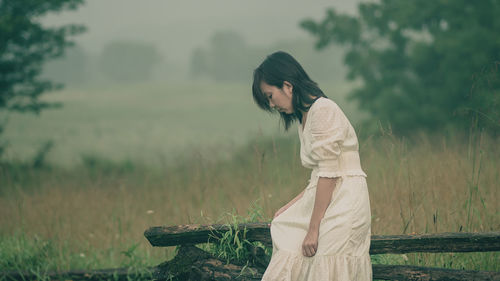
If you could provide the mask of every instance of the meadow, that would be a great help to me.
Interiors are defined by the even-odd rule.
[[[115,161],[126,161],[141,162],[147,165],[170,163],[196,149],[204,152],[217,151],[217,157],[228,156],[234,150],[256,135],[283,135],[275,116],[264,113],[254,105],[251,94],[251,85],[243,83],[181,82],[154,83],[76,88],[47,94],[43,97],[44,101],[62,103],[62,108],[43,110],[40,115],[26,114],[18,114],[0,115],[0,121],[6,123],[2,141],[7,141],[8,145],[2,159],[9,162],[32,160],[46,141],[55,144],[47,156],[46,162],[66,167],[82,164],[83,158],[96,156]],[[345,101],[345,94],[350,86],[344,83],[339,85],[335,84],[323,85],[326,93],[353,114],[354,122],[361,118],[363,114],[355,113],[355,106]],[[291,134],[297,133],[292,129]]]
[[[174,256],[175,248],[152,248],[142,234],[148,226],[196,223],[228,222],[236,215],[268,222],[276,210],[306,187],[309,171],[300,165],[299,144],[294,128],[288,133],[282,133],[276,119],[259,111],[252,102],[247,85],[196,84],[190,86],[162,85],[101,88],[89,91],[73,90],[52,94],[50,98],[65,103],[63,109],[44,112],[39,118],[12,115],[5,133],[11,145],[0,168],[0,270],[32,270],[37,271],[155,265]],[[470,132],[444,131],[436,135],[415,132],[411,137],[402,138],[382,130],[374,134],[359,132],[362,166],[368,176],[372,215],[372,234],[387,234],[453,232],[483,232],[500,230],[499,189],[500,175],[498,171],[500,155],[498,140],[471,128]],[[452,268],[500,271],[500,253],[478,253],[450,254],[418,254],[373,256],[373,262],[409,264]],[[336,93],[334,84],[326,87],[339,96],[332,95],[355,124],[361,117],[353,105],[345,102],[345,85]],[[45,165],[34,167],[31,159],[37,154],[37,144],[49,139],[54,140],[54,148],[47,153]]]

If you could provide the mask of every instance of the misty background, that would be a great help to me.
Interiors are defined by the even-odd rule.
[[[154,58],[154,73],[150,78],[161,80],[172,79],[192,80],[194,61],[200,60],[200,54],[223,52],[225,48],[240,51],[239,58],[252,53],[257,59],[262,59],[270,49],[289,48],[296,48],[303,52],[295,56],[304,58],[311,57],[310,67],[313,72],[316,65],[322,68],[326,64],[337,61],[328,54],[314,56],[312,37],[299,27],[299,22],[306,18],[321,19],[325,14],[325,8],[332,7],[341,12],[354,13],[358,1],[314,1],[310,2],[296,1],[239,1],[219,0],[207,2],[199,1],[150,1],[145,2],[112,0],[108,1],[88,1],[77,10],[58,14],[51,14],[45,18],[44,23],[51,27],[71,23],[84,24],[89,29],[85,33],[75,37],[76,47],[69,51],[65,59],[58,60],[61,64],[65,62],[82,62],[83,68],[96,75],[96,69],[109,52],[121,48],[115,44],[121,44],[122,50],[126,49],[128,44],[137,47],[135,54],[143,56],[132,59],[149,61]],[[57,78],[57,67],[53,64],[50,68],[52,78]],[[255,67],[260,61],[247,62],[242,68]],[[94,79],[99,81],[99,77],[87,77]],[[230,56],[226,60],[235,59]]]
[[[293,54],[329,97],[337,101],[354,124],[364,115],[356,111],[356,105],[344,99],[351,85],[344,80],[345,70],[342,62],[343,48],[333,45],[321,51],[314,50],[314,38],[299,26],[300,21],[307,19],[319,20],[324,17],[326,8],[332,7],[341,12],[354,13],[358,1],[238,1],[220,0],[207,2],[201,1],[172,1],[90,0],[76,10],[49,14],[41,20],[45,26],[54,27],[70,24],[81,24],[87,28],[86,32],[73,37],[74,46],[67,49],[62,57],[44,63],[42,77],[63,84],[65,89],[43,95],[41,99],[62,103],[62,108],[42,111],[39,115],[10,113],[2,117],[6,124],[3,136],[7,143],[3,156],[7,160],[28,160],[41,154],[48,162],[72,166],[96,158],[117,161],[141,161],[149,163],[168,163],[187,154],[199,153],[205,156],[229,157],[232,150],[246,143],[256,135],[275,136],[296,135],[296,127],[284,134],[277,117],[262,112],[254,105],[251,95],[252,70],[269,54],[280,49]]]

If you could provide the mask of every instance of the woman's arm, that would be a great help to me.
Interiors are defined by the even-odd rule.
[[[320,177],[317,184],[316,191],[314,207],[312,213],[308,232],[304,240],[302,245],[303,255],[309,257],[314,256],[317,250],[320,223],[331,201],[332,194],[337,182],[338,178],[332,178]]]

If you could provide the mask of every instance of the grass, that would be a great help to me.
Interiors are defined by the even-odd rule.
[[[217,157],[229,158],[232,152],[254,135],[280,135],[277,118],[259,110],[253,102],[251,94],[251,85],[242,83],[218,83],[200,82],[187,84],[170,82],[162,84],[144,84],[73,89],[47,94],[43,99],[47,101],[57,101],[63,103],[63,108],[43,111],[39,116],[28,114],[20,114],[0,115],[0,125],[3,120],[8,120],[1,141],[7,141],[8,145],[3,158],[9,161],[25,161],[33,159],[36,153],[48,142],[53,142],[53,146],[46,160],[51,163],[66,166],[75,166],[82,162],[81,155],[96,155],[116,162],[127,161],[142,162],[149,165],[161,165],[165,163],[173,163],[192,151],[194,146],[206,154],[212,151],[217,151]],[[324,85],[326,93],[343,105],[354,121],[360,120],[352,105],[346,102],[344,96],[349,88],[349,84],[337,85]]]
[[[34,268],[53,269],[118,267],[130,260],[125,253],[133,246],[134,251],[147,265],[155,265],[173,256],[174,249],[152,249],[141,234],[148,226],[220,222],[221,214],[244,215],[251,207],[251,203],[259,199],[263,220],[270,220],[272,214],[305,186],[309,171],[300,166],[297,139],[285,137],[281,139],[256,139],[235,153],[231,160],[215,161],[197,152],[186,158],[185,162],[174,167],[148,167],[119,163],[88,164],[73,169],[16,167],[12,164],[1,166],[0,175],[2,193],[0,200],[0,215],[2,253],[9,253],[1,269],[15,268],[26,269]],[[499,177],[497,172],[499,153],[495,139],[484,136],[475,148],[455,137],[436,137],[420,135],[410,141],[387,135],[382,137],[363,140],[361,150],[364,168],[369,176],[368,180],[372,212],[372,234],[395,234],[469,231],[473,232],[499,231],[498,187]],[[393,257],[375,257],[374,262],[390,261],[406,264],[499,271],[498,253],[444,254],[411,254]],[[467,153],[468,149],[487,151],[480,158],[481,171],[478,177],[473,155]],[[224,221],[233,223],[230,215]],[[232,254],[239,255],[236,249]]]
[[[164,88],[154,85],[147,89],[139,87],[118,91],[114,88],[107,94],[102,89],[83,93],[78,91],[59,96],[67,106],[59,116],[56,111],[44,113],[40,119],[12,119],[5,133],[11,144],[4,163],[0,165],[0,270],[29,270],[42,273],[47,270],[92,269],[128,266],[142,267],[155,265],[173,257],[175,248],[151,248],[142,233],[148,226],[222,222],[230,224],[246,219],[254,201],[259,203],[259,220],[270,220],[275,211],[301,191],[306,185],[310,171],[300,166],[299,143],[294,132],[278,137],[268,132],[275,130],[277,121],[256,110],[249,99],[242,103],[243,92],[249,90],[241,85],[213,86],[208,92],[220,91],[221,99],[213,102],[213,93],[203,99],[202,85],[184,86],[176,104],[162,92]],[[381,136],[365,136],[362,131],[360,142],[362,165],[367,174],[371,205],[373,234],[396,234],[470,231],[471,232],[500,231],[499,188],[500,176],[498,172],[500,153],[497,139],[480,133],[444,132],[438,135],[416,134],[410,138],[398,138],[385,131]],[[373,263],[392,263],[500,271],[499,253],[373,255]],[[245,241],[238,241],[236,247],[226,244],[211,250],[224,258],[245,257]],[[33,163],[39,144],[50,137],[55,143],[48,155],[48,163],[38,159],[38,167]],[[186,145],[209,133],[214,133],[205,144]],[[241,137],[241,141],[219,145],[219,140],[229,140],[228,135]],[[265,124],[266,129],[248,127],[238,132],[246,124]],[[175,86],[168,86],[168,95],[175,94]],[[133,96],[139,92],[147,93],[140,100]],[[193,98],[185,94],[190,90],[195,91]],[[226,236],[226,241],[235,241],[233,236]],[[179,119],[172,118],[176,115],[185,114]],[[192,105],[193,99],[202,103]],[[219,112],[227,108],[226,115]]]
[[[223,232],[220,238],[212,234],[209,239],[210,243],[204,244],[200,247],[221,260],[238,265],[251,266],[253,258],[252,253],[255,248],[260,248],[269,258],[273,250],[263,245],[261,242],[251,242],[246,239],[247,228],[240,230],[238,226],[240,224],[264,221],[265,219],[262,213],[262,207],[255,201],[250,207],[246,216],[236,214],[235,211],[226,214],[226,217],[221,219],[229,226],[229,231]]]

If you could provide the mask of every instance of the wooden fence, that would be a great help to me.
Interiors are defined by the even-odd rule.
[[[419,252],[439,253],[444,252],[477,252],[500,251],[500,232],[489,232],[487,233],[448,233],[413,235],[373,235],[371,241],[370,254],[397,254]],[[186,249],[182,247],[177,256],[193,255],[202,258],[207,258],[206,254],[197,252],[192,248],[188,249],[189,245],[207,243],[210,237],[220,238],[227,231],[231,229],[229,225],[180,225],[165,227],[152,227],[145,231],[144,235],[148,239],[152,246],[159,247],[185,245]],[[500,272],[447,269],[404,265],[381,265],[373,264],[373,278],[387,280],[500,280]],[[197,267],[193,265],[197,259],[191,259],[191,264],[185,264],[191,267],[191,272],[183,277],[194,275],[193,279],[198,278],[209,280],[227,280],[236,276],[241,280],[259,280],[262,272],[255,271],[251,274],[239,274],[235,275],[235,271],[242,270],[241,266],[235,265],[231,268],[222,268],[223,265],[212,258],[211,261],[199,262]],[[266,245],[271,246],[270,230],[267,223],[238,224],[237,229],[241,233],[245,232],[245,239],[249,241],[259,241]],[[165,263],[167,271],[172,268],[172,264]]]
[[[227,225],[185,225],[165,227],[152,227],[145,231],[144,235],[154,247],[180,246],[176,256],[171,260],[139,272],[126,268],[83,271],[55,272],[43,273],[43,279],[58,280],[195,280],[260,280],[268,262],[268,258],[262,249],[257,247],[251,250],[250,259],[252,266],[245,264],[228,264],[193,245],[216,240],[211,238],[220,238],[229,230],[245,233],[245,237],[240,237],[250,241],[259,241],[266,245],[271,247],[271,240],[269,227],[267,223],[238,224],[237,229],[231,228]],[[443,233],[437,234],[372,236],[370,254],[397,254],[417,252],[428,252],[432,253],[447,252],[477,252],[500,251],[500,232],[490,232],[488,233]],[[373,278],[385,280],[500,280],[500,272],[461,270],[403,265],[385,265],[373,264]],[[0,280],[40,280],[41,276],[31,272],[0,272]]]

